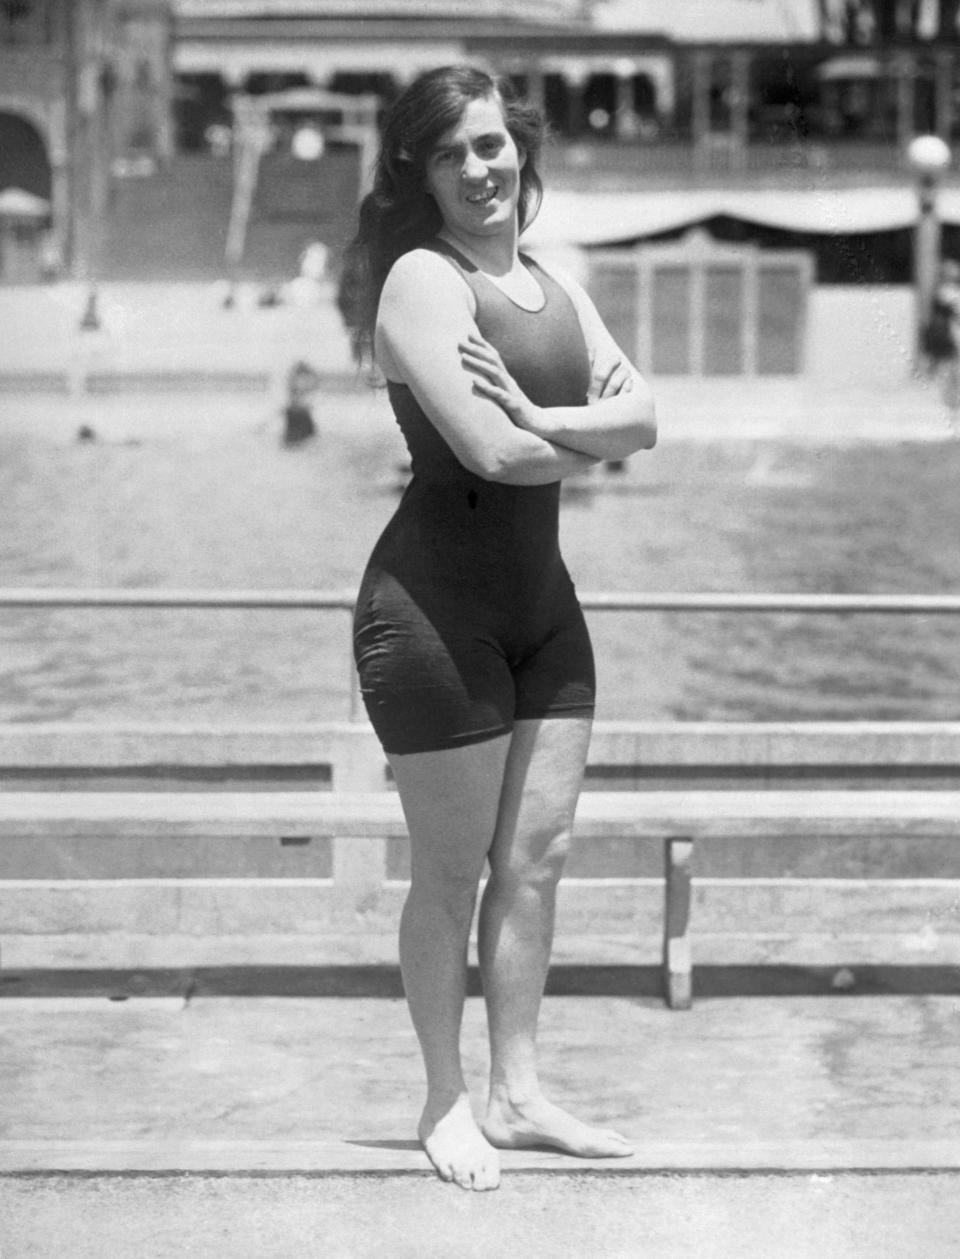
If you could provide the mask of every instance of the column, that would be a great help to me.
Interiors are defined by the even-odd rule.
[[[576,140],[581,137],[584,129],[584,92],[589,75],[585,67],[565,70],[563,77],[567,88],[567,102],[566,117],[568,134],[571,140]]]
[[[175,89],[172,52],[173,44],[172,16],[166,10],[158,20],[163,24],[162,60],[159,69],[159,83],[155,102],[157,111],[155,124],[156,152],[158,159],[166,165],[174,156],[175,146],[173,130],[173,101]]]
[[[67,131],[67,104],[63,98],[51,102],[48,111],[48,124],[44,132],[51,171],[51,233],[54,246],[61,268],[67,263],[70,246],[71,185]]]
[[[894,79],[896,86],[896,128],[898,151],[902,154],[915,133],[915,102],[914,85],[916,73],[916,59],[914,54],[905,51],[894,59]]]
[[[731,138],[732,142],[731,159],[737,170],[746,166],[746,156],[749,139],[749,111],[750,89],[749,76],[751,57],[746,50],[738,49],[733,52],[731,59]]]
[[[538,64],[532,64],[526,71],[526,96],[528,103],[538,109],[541,113],[545,115],[545,78],[543,68]]]
[[[635,108],[633,81],[635,70],[634,62],[625,59],[617,61],[613,69],[616,85],[616,91],[613,124],[614,139],[628,141],[636,139],[638,129]]]
[[[945,142],[950,143],[953,127],[953,94],[952,87],[955,52],[945,49],[938,49],[935,54],[935,131]]]
[[[699,166],[707,162],[710,127],[710,96],[713,68],[713,53],[708,50],[696,50],[692,57],[692,142],[695,164]]]

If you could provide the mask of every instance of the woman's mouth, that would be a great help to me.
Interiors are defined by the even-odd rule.
[[[494,188],[481,192],[467,195],[466,199],[470,204],[482,206],[486,205],[496,197],[498,191],[495,186]]]

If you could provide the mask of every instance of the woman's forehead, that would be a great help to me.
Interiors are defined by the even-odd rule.
[[[502,110],[498,101],[490,97],[472,99],[468,102],[458,123],[442,134],[437,141],[437,148],[465,137],[488,133],[503,133],[506,129]]]

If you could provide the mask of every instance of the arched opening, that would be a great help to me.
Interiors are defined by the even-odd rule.
[[[202,153],[210,151],[229,151],[229,139],[232,126],[232,115],[229,102],[230,92],[220,74],[208,73],[181,73],[176,78],[173,106],[176,150],[183,153]]]
[[[44,139],[34,125],[22,116],[7,112],[0,112],[0,192],[9,188],[15,188],[49,201],[51,194],[51,168]]]
[[[615,120],[618,102],[616,77],[611,73],[593,73],[588,79],[584,90],[583,101],[586,129],[588,134],[594,137],[609,139],[615,136]]]
[[[33,123],[17,114],[0,111],[0,283],[32,283],[42,278],[46,272],[45,244],[48,240],[52,183],[52,173],[44,139]]]

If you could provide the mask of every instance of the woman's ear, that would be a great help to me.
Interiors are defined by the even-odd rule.
[[[518,167],[522,170],[525,165],[527,158],[527,154],[526,150],[518,146]]]

